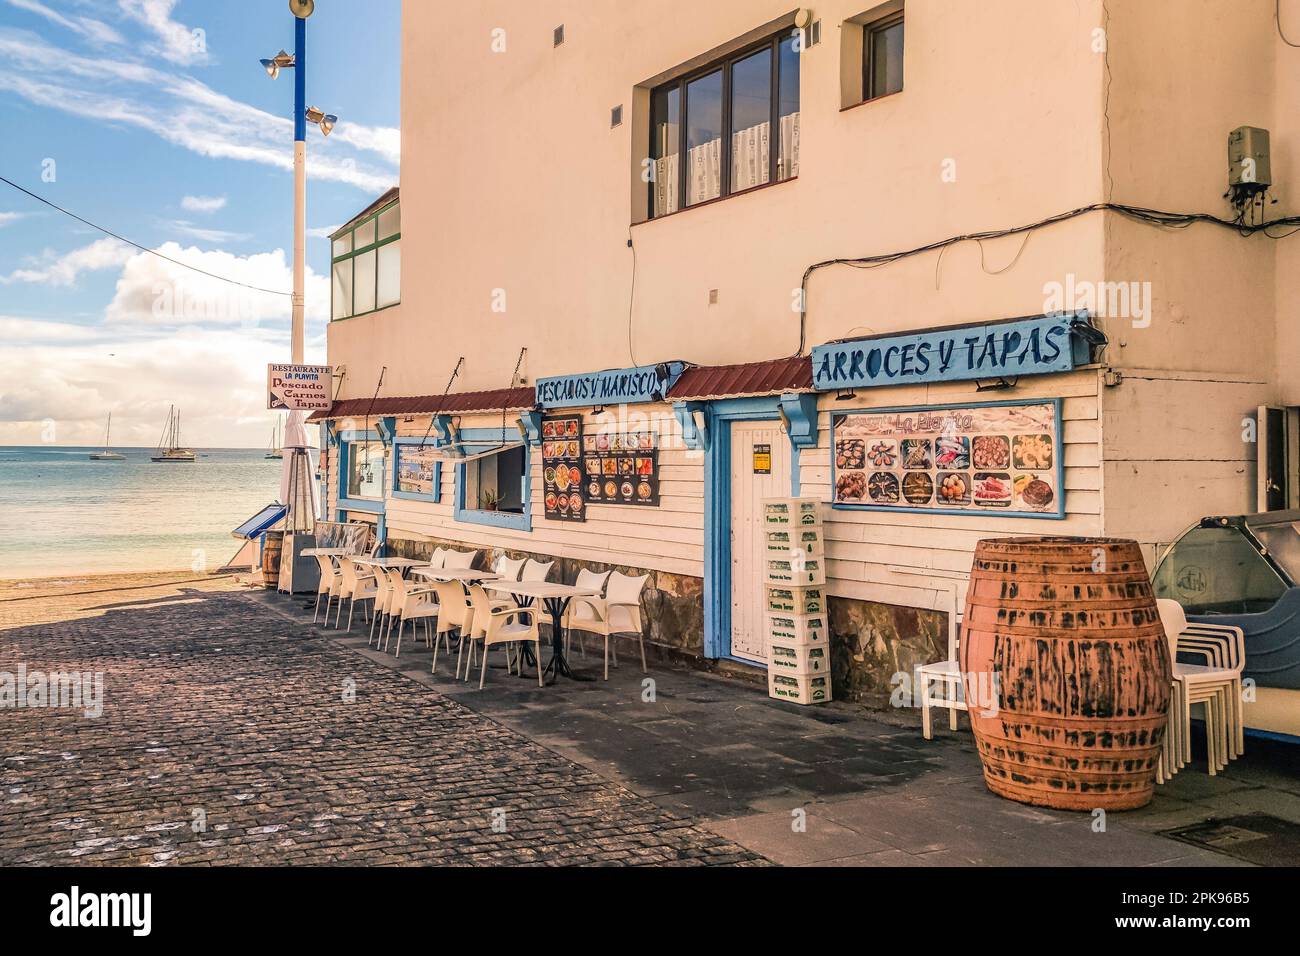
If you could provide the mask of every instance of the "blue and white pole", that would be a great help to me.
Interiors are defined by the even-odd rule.
[[[294,127],[295,140],[294,147],[295,204],[294,213],[294,256],[291,331],[292,364],[304,364],[305,348],[305,257],[306,235],[306,175],[305,162],[306,118],[306,18],[295,17],[295,32],[294,78],[295,82]]]

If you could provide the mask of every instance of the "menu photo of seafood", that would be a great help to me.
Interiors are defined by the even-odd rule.
[[[658,450],[655,433],[647,431],[614,434],[604,433],[588,436],[583,444],[587,475],[585,493],[589,503],[654,506],[659,504]]]
[[[542,424],[542,449],[544,513],[549,520],[586,521],[586,503],[584,492],[586,481],[583,466],[590,467],[591,460],[583,455],[582,419],[575,417],[545,419]]]
[[[849,507],[919,509],[965,512],[999,510],[1015,514],[1058,516],[1063,513],[1058,484],[1059,435],[1058,408],[1055,402],[957,407],[926,407],[847,413],[835,416],[833,427],[835,503]]]

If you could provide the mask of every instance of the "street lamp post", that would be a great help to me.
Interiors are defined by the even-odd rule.
[[[314,11],[314,0],[289,0],[290,12],[295,16],[295,52],[291,55],[282,50],[272,58],[260,61],[272,80],[284,69],[294,69],[294,250],[291,319],[291,363],[302,366],[305,359],[306,160],[306,126],[309,121],[319,127],[323,135],[329,136],[338,118],[306,104],[306,21]],[[306,446],[303,414],[295,409],[289,415],[285,430],[285,450],[289,452],[283,463],[282,496],[287,510],[284,525],[288,536],[283,561],[290,566],[289,582],[296,576],[292,570],[297,564],[297,547],[291,542],[296,532],[310,532],[314,518],[310,508],[312,471]],[[288,590],[295,590],[290,582]]]

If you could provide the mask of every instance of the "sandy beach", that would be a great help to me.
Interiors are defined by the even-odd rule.
[[[135,606],[183,599],[194,592],[212,592],[240,590],[233,574],[196,574],[190,571],[168,571],[72,575],[27,579],[0,579],[0,629],[68,621],[98,616],[113,608],[129,604]]]

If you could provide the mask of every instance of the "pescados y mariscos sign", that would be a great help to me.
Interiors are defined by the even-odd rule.
[[[543,408],[576,407],[597,404],[628,404],[662,401],[684,369],[683,362],[669,362],[656,365],[556,376],[538,379],[535,387],[536,403]]]
[[[1072,335],[1070,325],[1077,317],[1072,313],[937,329],[903,335],[883,336],[819,346],[813,349],[814,388],[828,390],[917,383],[925,383],[1065,372],[1087,362],[1087,345]]]

